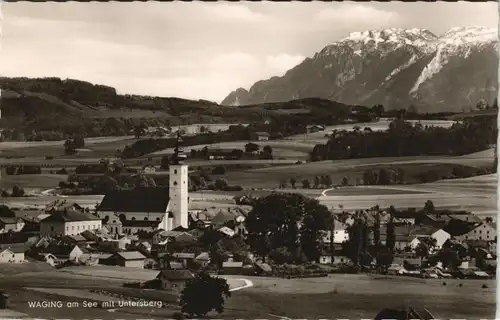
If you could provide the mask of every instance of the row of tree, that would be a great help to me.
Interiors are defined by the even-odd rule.
[[[468,119],[461,123],[455,123],[450,128],[430,127],[425,127],[418,123],[414,124],[400,119],[396,119],[390,123],[388,130],[379,132],[362,132],[358,131],[348,132],[335,132],[326,144],[317,144],[311,153],[311,161],[375,157],[433,155],[462,155],[488,149],[491,145],[496,143],[497,131],[496,120],[489,118],[475,118],[472,120]]]

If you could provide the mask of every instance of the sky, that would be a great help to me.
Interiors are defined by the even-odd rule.
[[[429,3],[379,2],[297,2],[283,3],[261,2],[218,3],[196,2],[134,2],[130,3],[110,2],[75,2],[57,3],[1,2],[0,75],[12,77],[55,77],[77,79],[115,87],[119,93],[208,100],[220,102],[232,91],[240,87],[248,89],[257,81],[283,75],[286,71],[329,44],[348,36],[350,32],[391,28],[425,28],[438,35],[454,27],[467,26],[498,27],[498,3],[446,2]]]

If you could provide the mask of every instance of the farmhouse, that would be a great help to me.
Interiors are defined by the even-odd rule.
[[[115,265],[124,267],[139,268],[144,268],[145,261],[146,257],[139,252],[137,251],[131,251],[127,252],[120,252],[114,255],[111,259],[115,261]]]
[[[429,227],[431,228],[419,228],[411,230],[410,233],[412,235],[412,239],[410,244],[410,248],[415,249],[422,240],[426,238],[430,238],[436,241],[435,249],[441,249],[443,245],[447,240],[451,238],[450,234],[442,229],[435,228]]]
[[[496,240],[497,235],[496,228],[496,223],[483,223],[478,226],[467,232],[457,236],[455,238],[462,241],[467,240],[484,240],[489,241]]]
[[[24,247],[20,246],[16,246],[12,247],[8,247],[0,249],[0,263],[23,263],[25,260],[25,253],[26,249]]]
[[[257,132],[256,131],[255,136],[258,141],[265,141],[269,140],[270,134],[266,132]]]
[[[320,125],[312,125],[307,127],[307,131],[310,133],[316,133],[314,132],[324,131],[325,129],[325,127]]]
[[[23,220],[23,219],[15,217],[0,217],[0,233],[16,232],[20,232],[23,228],[25,224]]]
[[[158,274],[156,278],[160,281],[160,285],[162,289],[175,291],[180,292],[184,287],[187,280],[194,278],[194,276],[189,270],[185,269],[178,270],[170,269],[165,269]]]
[[[101,228],[102,224],[101,220],[97,217],[89,213],[79,211],[71,209],[63,209],[65,210],[56,211],[46,218],[41,221],[40,226],[40,234],[42,237],[47,236],[56,236],[75,235],[87,230],[96,230]]]
[[[42,250],[42,252],[47,254],[51,254],[57,258],[57,260],[63,260],[78,261],[83,254],[84,254],[86,250],[84,248],[77,245],[72,246],[66,245],[50,245],[50,246]]]

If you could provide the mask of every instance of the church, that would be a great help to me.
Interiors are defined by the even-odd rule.
[[[97,215],[106,222],[113,217],[118,217],[122,224],[122,233],[127,234],[134,234],[140,231],[144,231],[151,232],[158,229],[162,229],[168,231],[179,227],[188,228],[188,208],[189,202],[188,181],[188,165],[184,164],[180,161],[179,148],[177,145],[169,167],[169,187],[141,187],[129,190],[115,190],[106,194],[102,201],[97,207]],[[114,230],[110,230],[112,234]]]

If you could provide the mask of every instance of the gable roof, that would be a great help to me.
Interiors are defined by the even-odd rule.
[[[147,258],[139,252],[137,251],[127,251],[125,252],[121,252],[117,253],[117,257],[118,256],[125,260],[141,260]]]
[[[0,251],[4,251],[8,249],[9,250],[14,253],[24,253],[28,250],[27,246],[23,243],[16,243],[12,244],[0,245]]]
[[[65,210],[55,211],[49,216],[41,221],[41,223],[63,223],[67,222],[86,221],[101,221],[98,217],[93,215],[89,213],[79,211],[71,209]]]
[[[83,236],[84,235],[78,234],[76,235],[67,235],[63,237],[63,240],[69,240],[73,242],[83,242],[88,240]],[[87,230],[85,231],[89,231],[91,230]]]
[[[448,223],[449,224],[442,229],[447,232],[452,236],[461,236],[466,234],[479,227],[479,224],[467,222],[465,222],[461,220],[452,220]]]
[[[161,271],[160,271],[158,275],[157,274],[157,279],[176,280],[180,281],[192,279],[194,276],[189,270],[185,269],[165,269]]]
[[[6,224],[15,224],[19,222],[20,218],[14,217],[0,217],[0,222]]]
[[[166,212],[169,201],[169,189],[162,187],[141,187],[130,190],[116,190],[108,192],[98,206],[98,211],[127,212]]]

